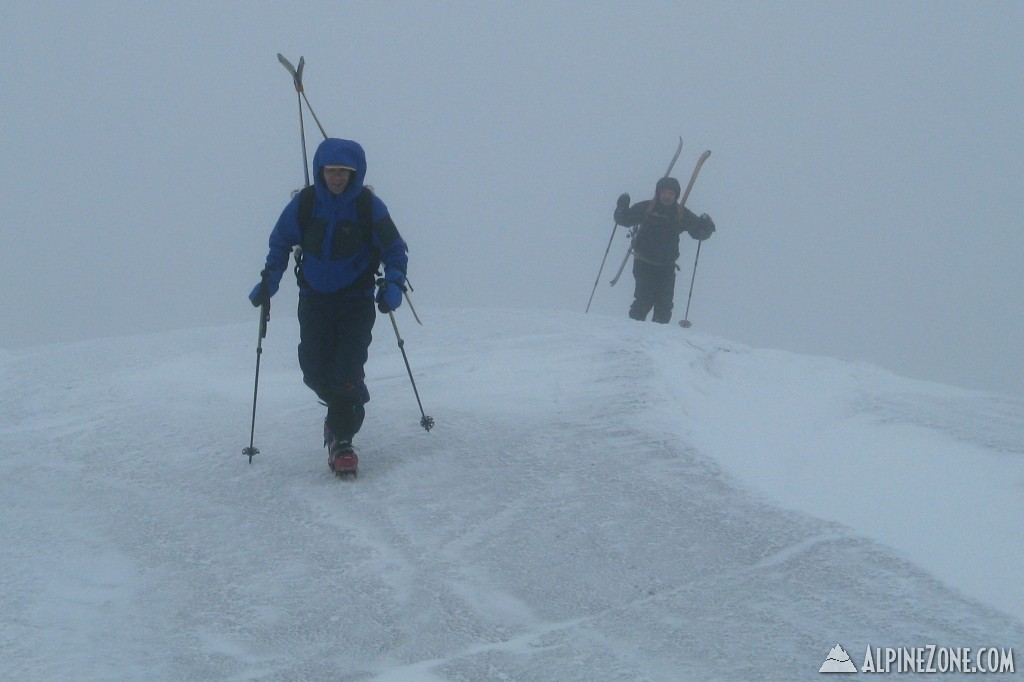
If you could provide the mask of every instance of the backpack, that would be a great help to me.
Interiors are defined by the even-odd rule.
[[[373,230],[372,207],[373,191],[371,186],[364,186],[355,199],[355,204],[357,215],[357,223],[362,238],[362,242],[370,246],[373,256],[369,267],[351,284],[341,291],[371,285],[379,271],[380,261],[379,252],[373,245],[372,238]],[[315,186],[309,185],[299,191],[298,222],[301,237],[299,244],[294,250],[295,262],[294,270],[299,288],[309,288],[302,274],[303,250],[306,234],[313,228],[315,201]]]

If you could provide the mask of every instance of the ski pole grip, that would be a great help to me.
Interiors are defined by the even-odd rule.
[[[268,291],[268,274],[265,268],[261,275],[261,281],[264,298],[261,304],[261,315],[259,331],[259,339],[266,338],[267,327],[270,317],[270,297],[267,295]]]
[[[260,339],[266,338],[268,322],[270,318],[270,303],[268,299],[261,304],[261,316],[259,333]]]

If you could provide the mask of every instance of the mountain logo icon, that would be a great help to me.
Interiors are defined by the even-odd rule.
[[[854,673],[858,672],[848,653],[844,649],[841,645],[837,644],[830,650],[827,658],[819,669],[819,673]]]

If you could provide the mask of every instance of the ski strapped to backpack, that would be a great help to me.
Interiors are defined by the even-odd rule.
[[[358,227],[362,242],[370,247],[372,254],[370,266],[351,284],[342,291],[371,286],[379,273],[380,265],[380,254],[372,239],[373,229],[372,207],[373,191],[371,187],[365,185],[355,199]],[[294,271],[299,287],[309,288],[302,274],[302,266],[307,235],[317,228],[317,220],[314,216],[316,194],[314,185],[310,185],[299,191],[299,201],[297,209],[300,234],[300,243],[294,250],[295,262]]]

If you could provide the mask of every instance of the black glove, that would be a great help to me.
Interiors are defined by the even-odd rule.
[[[630,197],[628,193],[624,193],[620,195],[617,201],[617,208],[621,210],[629,209],[630,203]]]
[[[703,213],[698,219],[699,228],[691,233],[695,238],[701,241],[705,240],[711,236],[711,234],[715,232],[715,225],[709,214]]]

